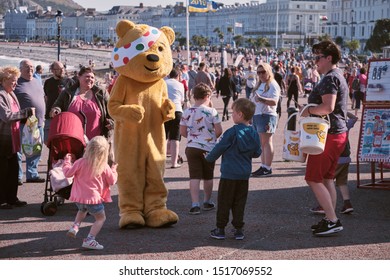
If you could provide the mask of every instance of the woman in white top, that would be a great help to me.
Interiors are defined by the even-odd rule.
[[[253,119],[253,125],[257,132],[259,133],[262,151],[261,158],[262,163],[259,169],[252,173],[252,177],[268,176],[272,174],[272,170],[271,166],[274,154],[273,141],[273,135],[276,129],[278,120],[277,108],[277,104],[280,96],[281,90],[273,75],[272,67],[268,63],[260,62],[257,68],[258,82],[255,87],[251,96],[251,100],[256,104],[256,110]]]
[[[181,166],[178,162],[179,154],[180,130],[180,122],[182,115],[183,111],[182,106],[184,102],[184,96],[185,92],[183,83],[179,82],[180,76],[180,69],[173,69],[170,73],[169,78],[165,81],[167,85],[168,93],[168,97],[175,105],[175,119],[169,121],[164,123],[166,135],[166,137],[168,140],[167,151],[171,156],[171,168],[177,168]]]

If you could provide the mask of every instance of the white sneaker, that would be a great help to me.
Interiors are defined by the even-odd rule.
[[[68,236],[72,238],[76,238],[76,236],[79,230],[77,227],[72,226],[67,233],[67,237]]]
[[[102,250],[104,247],[95,240],[94,239],[90,240],[88,240],[84,239],[82,246],[84,248],[98,250]]]

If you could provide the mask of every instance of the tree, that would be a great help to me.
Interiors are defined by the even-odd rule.
[[[352,53],[359,49],[360,48],[360,44],[358,40],[351,40],[353,41],[349,41],[345,42],[345,45],[348,49],[349,47],[350,53]]]
[[[234,32],[233,27],[227,27],[227,32],[230,36],[229,37],[229,43],[233,42],[232,41],[232,37],[234,34]]]
[[[321,42],[321,41],[332,40],[332,37],[328,34],[324,34],[323,36],[319,36],[318,40]]]
[[[244,37],[241,35],[237,35],[233,37],[233,39],[235,42],[237,47],[243,46],[244,42]]]
[[[382,48],[385,46],[389,46],[390,44],[390,19],[385,19],[377,20],[377,21],[373,30],[372,34],[366,43],[365,50],[369,50],[373,52],[382,52]]]
[[[256,47],[261,48],[261,47],[269,45],[269,42],[267,38],[262,37],[258,37],[254,40],[256,41],[254,42]]]
[[[255,39],[253,38],[248,38],[246,39],[246,43],[247,43],[249,47],[253,48],[255,45]]]
[[[179,37],[181,38],[177,38],[177,42],[178,41],[180,46],[182,46],[186,45],[186,37]]]
[[[339,36],[335,38],[335,42],[337,45],[342,46],[344,45],[344,41],[343,37]]]
[[[208,39],[201,35],[194,35],[192,38],[193,45],[201,47],[204,46],[208,45]]]
[[[218,28],[216,28],[212,31],[217,34],[218,38],[222,41],[224,40],[224,33],[219,29],[221,28],[216,27]]]

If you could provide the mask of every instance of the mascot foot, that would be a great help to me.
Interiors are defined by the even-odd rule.
[[[170,210],[166,209],[157,209],[148,213],[146,217],[146,225],[150,227],[167,227],[172,225],[178,222],[179,218],[176,213]]]
[[[120,218],[119,225],[120,228],[125,229],[134,229],[142,227],[145,225],[145,221],[142,215],[138,213],[123,213]]]

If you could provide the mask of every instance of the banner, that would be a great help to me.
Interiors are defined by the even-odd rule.
[[[323,21],[327,21],[328,19],[328,17],[326,16],[321,15],[320,14],[319,19]]]
[[[235,22],[234,26],[237,27],[242,28],[243,26],[243,24],[238,22]]]
[[[207,12],[211,11],[214,12],[219,8],[217,7],[223,6],[223,4],[212,1],[206,0],[190,0],[189,6],[188,7],[188,11],[191,12],[199,12],[199,13],[203,12]]]

